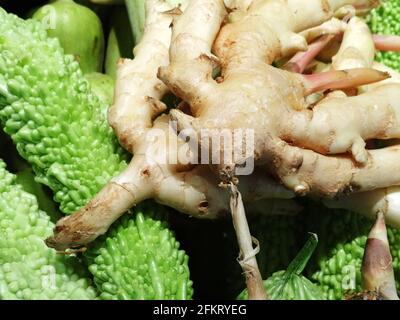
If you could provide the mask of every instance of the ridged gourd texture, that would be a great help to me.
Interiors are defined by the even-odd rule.
[[[124,153],[116,141],[115,136],[108,124],[104,113],[107,109],[92,92],[77,63],[71,55],[65,55],[57,39],[48,38],[40,23],[32,20],[23,20],[0,9],[0,120],[5,130],[12,138],[20,155],[31,164],[39,182],[49,186],[54,192],[54,199],[60,203],[60,209],[65,213],[72,213],[87,203],[106,183],[113,176],[117,174],[126,166]]]
[[[36,180],[50,187],[54,192],[54,199],[60,203],[60,209],[65,213],[72,213],[88,202],[110,179],[124,169],[128,159],[107,122],[106,112],[107,108],[92,92],[77,63],[72,56],[65,55],[57,39],[48,38],[40,23],[32,20],[23,20],[12,14],[8,14],[0,7],[0,120],[6,133],[10,134],[19,154],[31,164],[36,174]],[[161,286],[154,274],[143,272],[143,265],[150,261],[152,270],[158,270],[160,279],[164,286],[165,296],[171,299],[190,298],[192,293],[186,255],[177,249],[178,244],[166,226],[145,217],[146,227],[140,229],[141,237],[151,242],[141,241],[137,243],[129,235],[134,227],[127,217],[123,219],[121,227],[117,227],[109,239],[104,238],[100,245],[105,248],[98,253],[108,255],[113,261],[112,269],[108,268],[98,280],[103,264],[101,256],[89,269],[95,273],[96,282],[103,293],[100,298],[149,299],[160,296],[156,291],[147,290],[139,291],[147,285]],[[134,282],[129,283],[130,288],[125,288],[122,281],[114,281],[115,272],[129,275],[136,280],[139,288],[134,287]],[[173,282],[181,276],[187,282],[175,290]],[[125,255],[119,250],[130,251],[129,258],[122,261],[117,258]],[[143,254],[143,249],[138,250],[139,246],[152,249]],[[170,246],[175,249],[169,251],[168,257],[164,254]],[[41,241],[51,234],[43,234]],[[113,291],[106,283],[113,283]],[[125,245],[112,245],[116,241]],[[181,293],[183,289],[187,290],[185,294]],[[96,268],[98,260],[100,265]]]
[[[289,283],[285,283],[286,271],[282,270],[274,273],[266,280],[263,282],[264,286],[268,293],[271,300],[322,300],[323,295],[320,289],[320,287],[303,276],[299,275],[293,276],[289,281]],[[248,300],[248,295],[247,290],[245,290],[238,296],[238,300]]]
[[[318,238],[316,234],[311,234],[308,240],[298,252],[292,261],[287,265],[286,270],[282,270],[275,272],[263,282],[264,287],[268,293],[269,299],[274,300],[324,300],[320,285],[312,282],[304,276],[302,274],[318,243]],[[238,299],[248,299],[248,290],[246,289],[239,294]]]
[[[120,223],[110,229],[104,243],[102,239],[95,241],[99,243],[86,254],[88,261],[89,269],[94,276],[95,283],[101,290],[101,299],[190,299],[193,293],[192,282],[189,277],[188,258],[184,251],[179,250],[179,244],[175,239],[172,233],[167,227],[165,221],[158,220],[155,216],[160,216],[166,210],[159,205],[152,203],[145,203],[135,208],[132,217],[126,216],[122,218]]]
[[[292,277],[289,284],[287,284],[284,291],[280,295],[280,291],[282,288],[282,283],[285,279],[285,271],[279,271],[274,273],[271,277],[264,282],[264,287],[271,292],[271,299],[274,300],[322,300],[323,295],[321,291],[319,286],[309,280],[305,277],[301,275],[297,275]]]
[[[319,239],[317,247],[304,272],[305,276],[320,287],[324,299],[335,300],[344,298],[346,294],[362,290],[361,265],[368,233],[374,222],[364,218],[357,214],[341,210],[328,209],[319,204],[307,201],[303,204],[305,209],[296,216],[290,217],[260,217],[253,221],[252,228],[252,234],[260,241],[260,251],[257,258],[263,278],[267,279],[280,270],[285,269],[300,249],[308,232],[316,233]],[[398,285],[400,282],[400,230],[388,228],[388,235],[395,273]],[[233,291],[238,292],[242,287],[240,282],[239,271],[234,265],[231,269],[236,271],[232,274]]]
[[[367,19],[368,24],[372,32],[376,34],[387,35],[400,35],[400,24],[399,20],[400,14],[400,0],[387,0],[381,2],[380,6],[372,10]],[[395,70],[400,71],[400,52],[380,52],[378,51],[376,55],[376,60],[382,63]]]
[[[16,184],[16,176],[8,172],[5,167],[5,163],[0,158],[0,299],[58,299],[96,299],[97,291],[94,287],[87,271],[79,260],[74,256],[60,255],[45,245],[43,239],[52,233],[54,225],[45,212],[39,210],[36,198],[32,195],[24,191],[20,185]]]

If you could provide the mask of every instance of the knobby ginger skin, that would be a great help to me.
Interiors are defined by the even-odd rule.
[[[171,118],[178,121],[178,130],[193,129],[199,134],[202,129],[254,129],[255,137],[254,159],[258,169],[250,176],[241,176],[239,187],[245,202],[267,199],[292,199],[294,194],[320,196],[330,199],[338,195],[389,187],[400,184],[399,146],[365,152],[363,139],[376,138],[392,138],[400,135],[397,113],[400,109],[400,90],[397,84],[379,86],[359,96],[348,97],[344,94],[332,94],[310,109],[305,98],[309,93],[321,88],[353,87],[386,78],[388,74],[366,68],[338,71],[308,77],[275,68],[270,65],[275,59],[307,49],[307,41],[299,32],[310,30],[331,19],[336,11],[345,5],[367,6],[370,1],[327,1],[307,0],[307,7],[302,1],[256,0],[230,20],[223,2],[219,0],[193,0],[185,7],[175,9],[157,1],[147,1],[148,13],[146,29],[142,40],[135,50],[135,60],[122,60],[118,73],[115,103],[109,114],[109,120],[121,142],[134,156],[128,168],[104,187],[102,191],[83,208],[74,214],[59,221],[54,234],[46,243],[60,250],[75,246],[83,246],[107,230],[111,223],[132,206],[149,198],[194,216],[212,218],[227,212],[229,206],[227,196],[217,186],[221,178],[231,177],[237,164],[243,162],[244,156],[236,161],[210,166],[219,174],[215,175],[205,166],[181,163],[159,163],[157,156],[190,152],[189,145],[180,140],[175,149],[160,141],[146,141],[154,130],[161,130],[169,136],[175,134],[167,124]],[[168,115],[158,116],[166,109],[160,100],[169,89],[190,106],[190,115],[174,108]],[[221,76],[216,82],[211,73],[217,62],[221,68]],[[216,150],[224,160],[223,148]],[[278,178],[282,184],[270,178],[270,174]],[[398,222],[395,212],[391,221]],[[237,154],[243,151],[230,148]],[[370,209],[374,210],[375,204],[371,203]]]
[[[152,198],[177,210],[197,217],[212,218],[226,215],[229,211],[229,196],[218,187],[219,182],[206,165],[198,165],[170,162],[168,158],[189,152],[187,144],[176,136],[175,132],[169,124],[170,119],[168,115],[158,115],[166,108],[160,100],[168,89],[156,76],[158,66],[168,63],[168,50],[172,17],[180,12],[174,10],[164,2],[150,0],[146,3],[148,14],[145,33],[140,43],[135,49],[135,60],[122,60],[118,68],[115,101],[109,112],[109,122],[113,126],[121,144],[134,155],[128,167],[120,174],[112,179],[86,206],[70,216],[60,219],[55,228],[55,235],[46,240],[48,245],[59,250],[83,246],[107,231],[111,224],[131,207],[146,199]],[[300,208],[290,200],[294,197],[294,193],[275,181],[265,172],[258,169],[258,173],[243,179],[240,188],[245,202],[253,202],[252,207],[259,210],[265,206],[265,199],[274,199],[267,207],[273,208],[274,212],[281,213],[286,211],[291,214]]]
[[[336,51],[333,55],[332,64],[327,65],[319,63],[322,67],[314,69],[316,73],[325,71],[330,68],[333,70],[337,70],[361,68],[368,68],[372,67],[377,70],[389,73],[391,78],[379,82],[351,89],[350,91],[334,91],[329,93],[324,100],[328,100],[334,97],[345,98],[347,93],[352,94],[365,92],[387,84],[400,84],[400,74],[390,68],[373,61],[376,45],[375,40],[364,20],[357,17],[353,17],[346,26],[342,41]],[[400,226],[398,215],[400,208],[400,189],[397,185],[392,187],[376,189],[370,191],[355,193],[347,195],[342,195],[338,197],[321,199],[325,206],[332,208],[348,209],[348,210],[362,214],[371,219],[375,218],[377,212],[383,213],[388,224],[398,227]],[[286,64],[287,68],[294,72],[299,72],[298,66],[305,68],[313,57],[330,48],[325,38],[333,36],[329,34],[322,37],[310,46],[308,51],[303,53],[298,54]],[[364,146],[364,142],[362,141],[359,148],[358,159],[360,162],[368,160],[368,153]],[[391,145],[397,145],[399,140],[393,139]]]
[[[400,77],[398,73],[389,68],[374,62],[374,57],[375,49],[373,37],[366,24],[362,19],[355,17],[350,20],[343,37],[343,40],[337,53],[333,58],[332,69],[347,69],[372,67],[381,71],[388,72],[391,76],[389,79],[358,88],[358,92],[366,92],[370,90],[375,90],[381,86],[388,84],[399,84]],[[392,226],[400,227],[400,222],[398,217],[398,213],[400,209],[400,187],[396,186],[386,188],[382,188],[369,191],[340,196],[333,199],[323,199],[324,205],[331,208],[336,208],[347,209],[364,215],[371,219],[375,218],[377,212],[381,212],[384,216],[388,224]],[[368,157],[368,152],[362,146],[359,156],[367,161]],[[345,96],[342,91],[342,96]]]
[[[354,161],[352,156],[343,154],[349,151],[357,159],[366,138],[392,138],[400,135],[398,114],[400,110],[400,94],[397,85],[385,86],[359,96],[330,99],[317,105],[311,110],[304,109],[305,81],[301,76],[275,68],[270,65],[276,58],[305,48],[306,40],[296,33],[319,24],[331,18],[336,10],[344,5],[353,4],[360,5],[360,1],[308,1],[306,6],[301,0],[292,2],[256,0],[252,2],[247,12],[239,19],[221,26],[224,10],[223,3],[218,0],[195,0],[190,3],[186,11],[174,23],[170,53],[170,65],[159,69],[159,77],[172,91],[190,104],[192,116],[176,110],[171,110],[171,116],[178,121],[178,128],[191,128],[198,132],[202,129],[255,129],[255,146],[254,157],[256,165],[264,166],[288,187],[297,193],[331,197],[343,192],[362,191],[399,184],[400,177],[397,173],[399,146],[370,151],[368,159],[361,166]],[[210,51],[213,42],[213,50],[221,64],[221,80],[216,83],[211,76],[213,61]],[[217,165],[216,170],[222,175],[233,170],[239,161]],[[340,156],[326,156],[326,154],[340,154]]]
[[[157,157],[164,155],[168,157],[167,145],[161,138],[152,142],[144,140],[128,167],[119,175],[115,177],[84,207],[72,215],[60,219],[55,228],[55,236],[46,240],[48,245],[61,251],[71,247],[80,247],[92,241],[100,235],[106,232],[112,223],[133,206],[144,200],[152,198],[161,204],[165,204],[181,212],[202,218],[214,218],[227,215],[229,211],[229,196],[218,187],[218,180],[207,166],[199,165],[190,170],[178,171],[179,165],[171,165],[167,163],[157,162]],[[298,206],[287,200],[294,198],[294,193],[276,182],[263,171],[258,170],[253,176],[244,177],[240,189],[246,202],[254,202],[256,211],[261,211],[265,204],[262,200],[269,199],[286,199],[286,201],[274,201],[275,210],[278,214],[287,210],[289,214],[297,210]],[[155,121],[153,130],[157,129],[169,133],[171,138],[173,133],[168,121],[170,117],[166,115],[160,117]]]
[[[172,22],[174,13],[169,11],[172,7],[166,2],[154,0],[148,0],[146,4],[147,17],[144,36],[134,50],[135,59],[122,59],[119,63],[117,71],[117,80],[115,88],[115,98],[114,103],[109,110],[109,122],[115,131],[120,142],[129,152],[135,153],[135,146],[145,134],[148,129],[152,127],[152,121],[167,108],[160,100],[169,89],[155,76],[159,66],[164,65],[168,63],[168,50],[170,42],[171,32],[169,27]]]

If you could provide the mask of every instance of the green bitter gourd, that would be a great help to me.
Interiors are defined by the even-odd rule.
[[[16,183],[16,176],[8,172],[5,167],[5,163],[0,158],[0,299],[96,299],[97,293],[88,274],[79,260],[74,256],[59,255],[53,250],[47,247],[43,241],[45,237],[51,234],[54,225],[44,211],[39,210],[36,198],[32,195],[23,190],[22,186]]]
[[[122,150],[106,120],[105,113],[108,107],[91,92],[90,87],[73,57],[64,53],[57,39],[49,38],[39,22],[32,20],[23,20],[0,9],[0,120],[4,127],[5,132],[11,136],[19,153],[32,165],[37,181],[47,185],[54,191],[56,201],[61,203],[60,209],[65,213],[72,213],[81,207],[100,190],[111,177],[119,173],[126,165],[127,156]],[[177,265],[182,266],[159,275],[176,278],[174,272],[185,272],[188,279],[187,258],[174,257]],[[165,225],[159,227],[158,234],[152,233],[148,236],[159,237],[168,232]],[[181,294],[177,291],[177,296],[173,296],[174,289],[165,287],[166,292],[171,292],[170,298],[181,298]],[[144,292],[146,298],[153,298],[153,291]],[[142,264],[138,263],[131,266],[132,272],[139,271],[134,269]],[[154,256],[163,256],[161,252],[153,252]],[[133,293],[126,298],[137,298]],[[186,297],[190,298],[191,290],[189,289]],[[191,282],[187,280],[187,287],[191,287]],[[127,245],[135,247],[134,242]],[[110,294],[101,296],[111,298]],[[125,266],[116,264],[116,268]],[[118,257],[118,250],[113,253]],[[137,256],[138,261],[144,256]],[[152,282],[151,278],[144,280]],[[134,249],[131,256],[135,256]]]

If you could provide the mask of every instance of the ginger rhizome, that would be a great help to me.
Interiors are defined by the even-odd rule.
[[[82,209],[58,222],[53,236],[46,243],[59,250],[84,246],[106,231],[113,222],[134,205],[149,198],[193,216],[207,218],[226,216],[229,211],[229,193],[218,187],[221,182],[228,184],[236,181],[245,205],[263,205],[269,200],[290,212],[296,209],[292,199],[296,196],[309,196],[323,201],[327,206],[351,209],[373,218],[379,210],[384,215],[388,224],[400,227],[399,189],[400,181],[400,146],[395,142],[381,148],[365,148],[369,140],[392,140],[400,138],[400,85],[395,72],[373,63],[376,48],[397,49],[396,45],[385,46],[390,39],[372,35],[364,21],[356,16],[375,6],[377,1],[361,0],[299,0],[295,1],[265,0],[223,2],[219,0],[193,0],[176,7],[161,1],[149,0],[146,4],[146,25],[143,36],[134,51],[135,59],[123,59],[118,66],[114,105],[109,109],[109,121],[123,147],[134,155],[127,169],[114,178]],[[234,135],[235,131],[254,132],[252,139],[245,133],[240,140],[207,145],[203,137],[206,132],[217,140],[222,129]],[[198,164],[198,148],[219,157],[220,163]],[[182,100],[178,107],[170,110],[161,100],[169,91]],[[249,175],[238,175],[238,170],[248,161],[253,162],[256,169]],[[190,131],[189,141],[181,137]],[[162,161],[173,158],[178,161]]]
[[[355,97],[328,97],[309,110],[304,98],[311,85],[320,87],[319,83],[331,82],[336,90],[341,84],[347,85],[346,78],[364,76],[366,82],[381,75],[372,70],[359,69],[340,73],[319,74],[312,78],[302,76],[274,68],[270,64],[279,57],[303,48],[306,44],[304,38],[295,33],[318,24],[331,17],[343,2],[332,1],[329,8],[322,8],[320,0],[309,6],[316,12],[309,16],[294,13],[306,10],[297,8],[299,1],[289,5],[279,1],[254,1],[244,16],[238,20],[223,26],[215,40],[211,37],[201,39],[202,33],[209,36],[213,31],[206,32],[202,27],[200,34],[193,34],[196,30],[195,26],[179,32],[181,18],[175,26],[170,49],[170,66],[160,68],[159,75],[172,91],[190,104],[192,116],[177,110],[170,111],[172,117],[177,119],[179,128],[190,128],[197,132],[204,128],[210,129],[229,128],[253,128],[255,132],[255,142],[254,159],[257,166],[262,167],[280,179],[286,187],[302,195],[308,194],[329,197],[352,191],[364,191],[397,184],[399,178],[393,172],[399,150],[396,146],[379,150],[365,151],[364,141],[373,138],[394,138],[398,134],[396,120],[397,91],[393,85],[382,86],[374,90]],[[196,14],[205,11],[201,6],[208,7],[208,12],[198,19],[198,29],[205,19],[215,19],[214,33],[219,30],[221,19],[216,8],[218,1],[198,2]],[[212,61],[209,57],[212,43],[220,62],[222,81],[216,82],[211,78]],[[239,162],[221,163],[216,168],[220,173],[233,170]],[[273,24],[278,9],[281,22]],[[196,24],[196,17],[191,17],[189,23]],[[213,28],[213,23],[209,22],[207,28]],[[186,53],[190,43],[191,54]],[[328,156],[340,153],[340,157]],[[190,65],[196,66],[185,72]],[[282,21],[288,21],[286,26]]]
[[[132,206],[146,199],[153,198],[160,203],[165,204],[185,213],[198,217],[213,218],[226,215],[229,211],[229,198],[218,187],[219,182],[206,165],[197,165],[168,162],[169,154],[184,153],[190,151],[187,144],[180,140],[176,141],[176,134],[169,124],[169,115],[159,115],[167,108],[160,100],[169,89],[157,78],[157,70],[160,65],[168,63],[168,48],[171,36],[170,25],[174,16],[180,12],[161,1],[147,1],[148,13],[146,31],[140,43],[135,49],[135,60],[122,60],[118,69],[115,102],[109,111],[109,121],[122,145],[135,155],[127,168],[119,175],[115,177],[83,208],[73,215],[63,218],[56,227],[57,233],[54,238],[48,239],[47,244],[59,250],[64,250],[70,247],[79,247],[88,243],[107,230],[112,223]],[[277,211],[295,212],[299,208],[295,203],[279,200],[294,198],[294,193],[273,180],[263,170],[259,170],[258,174],[241,178],[240,189],[245,202],[252,202],[252,206],[263,208],[266,204],[263,200],[272,198]],[[168,140],[175,140],[176,144],[168,144]]]

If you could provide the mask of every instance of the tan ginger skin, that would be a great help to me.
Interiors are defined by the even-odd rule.
[[[342,192],[361,191],[398,184],[400,179],[392,172],[399,152],[399,147],[370,151],[367,158],[364,154],[364,139],[377,138],[392,138],[398,135],[398,114],[400,93],[392,86],[380,87],[361,96],[326,99],[310,110],[305,108],[306,84],[302,77],[270,66],[277,57],[302,49],[305,43],[300,41],[299,36],[295,33],[323,22],[345,3],[350,4],[355,1],[314,1],[301,8],[301,1],[254,1],[245,15],[240,19],[223,26],[214,42],[212,35],[217,33],[222,22],[224,8],[221,1],[192,1],[190,6],[175,24],[170,51],[170,65],[159,69],[159,76],[172,91],[190,104],[193,117],[172,109],[171,115],[183,129],[189,127],[197,131],[206,128],[210,129],[227,128],[253,128],[255,132],[255,147],[254,158],[258,166],[265,166],[270,173],[276,175],[289,188],[300,194],[312,194],[320,196],[334,196]],[[212,62],[209,58],[212,43],[215,53],[220,60],[223,81],[218,83],[211,78]],[[236,163],[223,163],[218,169],[222,171],[231,171]],[[349,150],[362,165],[355,163],[351,157],[342,155]],[[324,154],[340,154],[340,157],[329,157]]]
[[[387,190],[400,184],[400,147],[396,145],[377,150],[365,150],[365,140],[399,138],[400,85],[394,83],[372,87],[365,93],[350,97],[340,91],[330,94],[310,108],[305,99],[310,93],[327,89],[341,89],[352,88],[386,79],[388,73],[371,69],[370,65],[340,68],[324,73],[305,76],[273,67],[271,63],[279,58],[288,56],[307,49],[307,40],[322,30],[319,26],[332,19],[341,8],[353,6],[358,10],[368,8],[374,2],[366,0],[275,0],[233,1],[228,5],[239,9],[228,14],[222,0],[192,0],[184,7],[174,8],[161,1],[149,0],[147,6],[146,29],[142,40],[135,50],[135,60],[122,60],[118,69],[115,104],[109,110],[109,121],[123,146],[135,155],[125,171],[113,179],[82,209],[57,223],[54,235],[46,241],[48,245],[59,250],[84,246],[106,231],[113,222],[131,207],[145,199],[153,198],[157,201],[193,216],[214,218],[229,210],[228,195],[217,186],[220,181],[234,175],[235,167],[246,158],[211,166],[186,164],[162,164],[156,161],[157,154],[190,152],[189,145],[180,140],[175,150],[155,141],[149,142],[144,138],[156,128],[177,135],[167,124],[169,119],[177,120],[179,130],[192,129],[200,135],[201,129],[254,129],[255,135],[254,161],[257,167],[252,175],[239,177],[239,188],[245,204],[256,200],[275,199],[277,204],[294,208],[292,203],[278,199],[292,199],[295,194],[325,198],[327,203],[342,195],[344,199],[329,205],[348,208],[347,194],[357,197],[370,193],[377,196],[367,204],[367,215],[374,217],[379,203],[387,203]],[[166,115],[159,116],[167,109],[160,100],[170,90],[190,107],[188,114],[175,108]],[[385,212],[388,223],[399,225],[400,209]],[[217,64],[221,69],[221,78],[213,80],[212,71]]]
[[[55,228],[56,235],[46,240],[48,245],[62,251],[68,248],[78,248],[84,246],[106,231],[112,223],[133,206],[146,199],[152,198],[177,210],[197,217],[214,218],[227,215],[229,211],[229,196],[218,187],[219,181],[206,165],[160,163],[159,159],[168,159],[170,153],[187,153],[188,145],[179,140],[173,147],[157,136],[161,130],[169,139],[176,138],[176,134],[169,125],[169,115],[159,115],[167,108],[160,100],[169,89],[157,77],[158,66],[168,63],[168,51],[171,35],[170,25],[174,16],[179,15],[179,9],[174,9],[163,2],[151,0],[146,3],[148,12],[144,36],[134,51],[135,60],[125,59],[120,61],[117,76],[115,102],[109,111],[109,121],[121,143],[126,149],[135,155],[129,165],[122,173],[111,180],[86,206],[70,216],[60,219]],[[282,212],[296,213],[301,208],[291,200],[296,195],[274,180],[263,170],[257,170],[257,175],[242,177],[240,185],[240,191],[244,199],[254,211],[269,210],[278,214]]]

